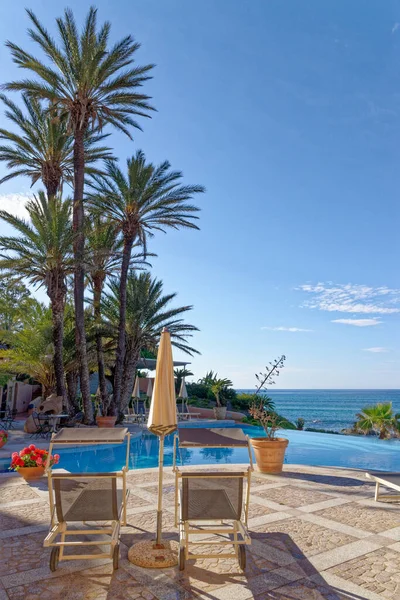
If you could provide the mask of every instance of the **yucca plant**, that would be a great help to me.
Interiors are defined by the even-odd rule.
[[[210,385],[210,390],[215,396],[217,408],[222,406],[221,398],[221,394],[228,388],[233,386],[232,381],[226,378],[217,378],[217,375]]]
[[[84,212],[85,140],[89,129],[101,130],[104,125],[108,124],[122,131],[131,137],[130,128],[140,128],[135,116],[148,117],[152,108],[148,103],[149,97],[137,91],[149,78],[149,73],[154,65],[133,66],[134,58],[139,46],[130,35],[109,46],[110,22],[105,22],[99,29],[97,23],[97,10],[91,6],[80,34],[72,10],[66,8],[63,17],[56,19],[59,41],[55,40],[31,10],[26,10],[32,26],[28,31],[31,40],[45,55],[45,62],[8,40],[7,45],[17,66],[31,73],[34,77],[12,82],[4,86],[6,90],[22,91],[32,97],[49,102],[56,116],[66,119],[67,126],[73,137],[74,194],[73,199],[74,257],[75,261],[74,294],[76,329],[76,342],[80,365],[80,382],[85,412],[88,419],[93,420],[86,349],[86,340],[84,314],[84,283],[85,279],[84,258],[85,247]]]

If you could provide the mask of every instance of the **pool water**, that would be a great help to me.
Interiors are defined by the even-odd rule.
[[[302,431],[285,430],[278,435],[289,438],[289,445],[286,452],[285,463],[321,466],[332,466],[390,471],[400,471],[400,441],[396,440],[383,441],[376,438],[325,434]],[[120,469],[124,465],[126,448],[122,446],[113,445],[60,450],[60,467],[72,472],[91,472]],[[248,463],[248,454],[246,449],[234,449],[197,448],[179,450],[178,461],[180,465]],[[138,469],[158,466],[158,438],[145,430],[140,436],[131,439],[130,462],[130,469]],[[171,467],[173,460],[173,434],[165,438],[164,464]],[[241,426],[244,432],[251,437],[263,436],[263,430],[257,427]]]

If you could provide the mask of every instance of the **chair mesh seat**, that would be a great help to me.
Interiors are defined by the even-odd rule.
[[[92,479],[85,479],[81,478],[74,480],[72,478],[62,478],[54,480],[54,486],[56,507],[57,515],[59,522],[105,521],[116,520],[120,518],[123,497],[123,493],[122,489],[117,489],[116,478]]]
[[[241,477],[221,477],[215,476],[207,477],[195,477],[191,474],[187,477],[183,475],[181,496],[182,516],[182,520],[203,520],[203,521],[220,519],[233,520],[240,520],[242,509],[243,481]]]

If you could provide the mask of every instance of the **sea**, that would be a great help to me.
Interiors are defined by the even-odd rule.
[[[335,389],[331,390],[325,389],[275,390],[267,390],[266,394],[274,401],[276,410],[281,415],[294,422],[300,417],[305,420],[305,427],[339,431],[352,426],[356,419],[356,415],[364,407],[373,405],[380,402],[392,402],[394,413],[400,413],[400,390],[358,390],[354,389],[344,390]],[[254,393],[254,389],[238,389],[237,392]]]

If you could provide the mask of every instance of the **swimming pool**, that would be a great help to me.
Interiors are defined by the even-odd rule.
[[[286,454],[285,463],[321,466],[332,466],[390,471],[400,471],[400,441],[396,440],[383,441],[373,438],[315,433],[311,432],[284,430],[279,436],[289,438],[289,444]],[[120,469],[125,461],[125,446],[109,446],[83,447],[61,450],[59,466],[71,472],[91,472]],[[184,465],[247,463],[248,459],[247,451],[243,449],[184,449],[180,451],[179,464]],[[158,466],[158,437],[144,430],[139,436],[131,438],[130,467],[136,469],[154,467]],[[165,438],[165,466],[171,466],[173,458],[173,434]],[[263,435],[263,430],[257,427],[241,426],[244,432],[251,437]]]

